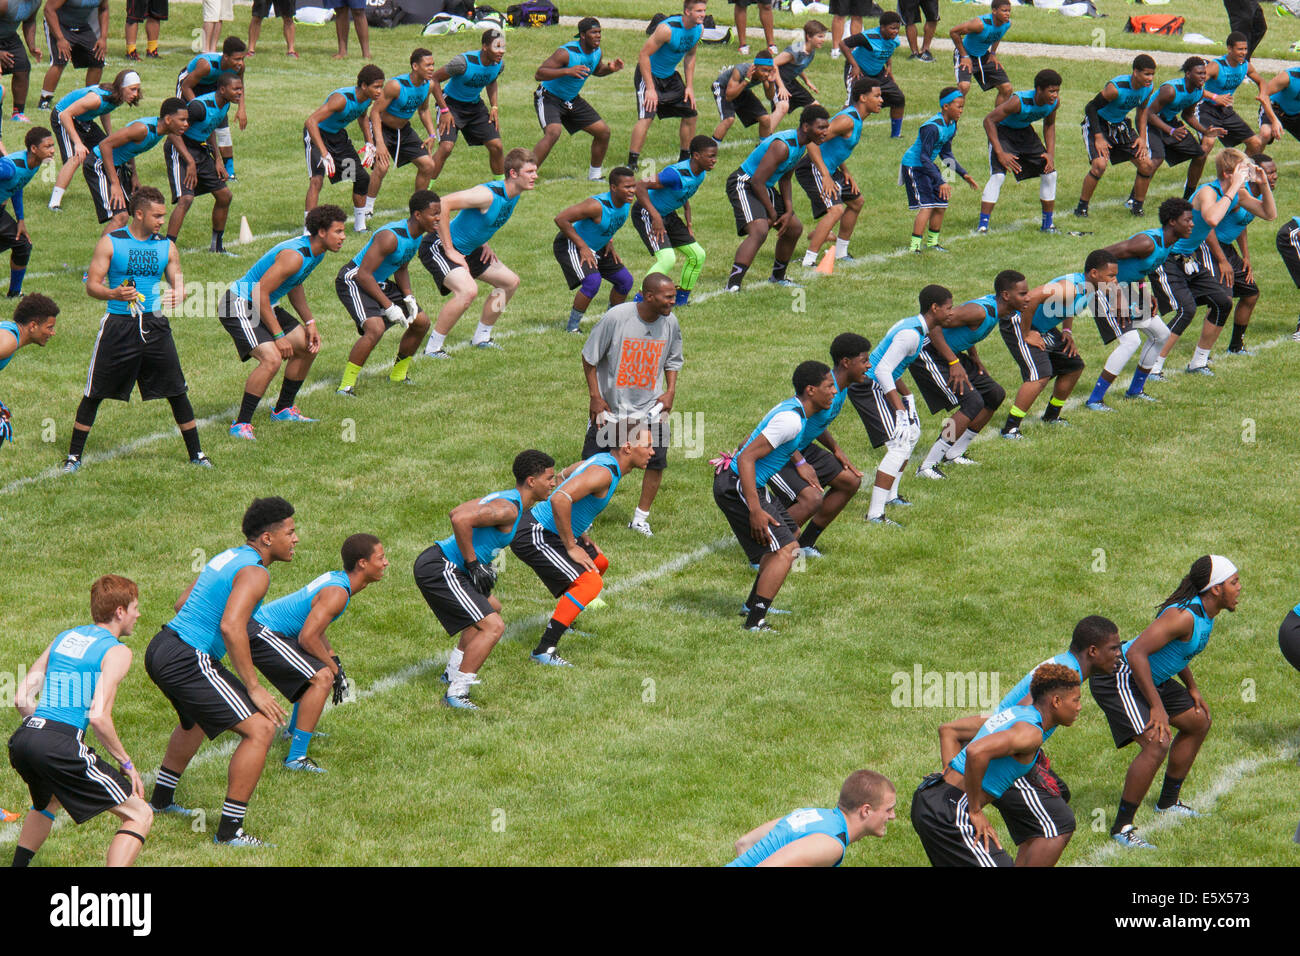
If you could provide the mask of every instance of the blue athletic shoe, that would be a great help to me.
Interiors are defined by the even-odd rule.
[[[1169,807],[1163,808],[1157,805],[1154,810],[1158,813],[1162,813],[1171,814],[1188,818],[1200,818],[1204,815],[1179,800]]]
[[[1000,437],[1010,440],[1023,440],[1025,437],[1017,426],[1010,429],[1005,429],[1000,432]]]
[[[1111,412],[1115,411],[1114,408],[1099,400],[1100,401],[1090,401],[1086,403],[1086,408],[1095,412]]]
[[[635,303],[639,303],[644,301],[643,293],[637,292],[634,296],[632,301]]]
[[[261,840],[253,836],[240,827],[232,839],[223,841],[214,835],[214,844],[221,846],[249,848],[272,849],[276,846]]]
[[[559,667],[571,667],[571,664],[556,654],[553,649],[549,651],[541,654],[535,653],[530,654],[530,658],[535,662],[546,666]]]
[[[175,802],[171,802],[166,808],[160,809],[155,808],[155,813],[160,813],[188,817],[193,817],[198,815],[200,811],[185,807]]]
[[[1142,400],[1151,403],[1155,403],[1159,402],[1159,399],[1143,391],[1136,394],[1125,393],[1125,397],[1128,399]]]
[[[293,760],[285,760],[284,765],[285,769],[293,771],[300,771],[321,774],[327,773],[326,769],[322,768],[309,757],[304,756]]]
[[[778,279],[774,277],[769,277],[768,282],[770,284],[790,288],[799,288],[799,284],[787,278],[782,278]]]
[[[676,293],[675,302],[675,306],[684,306],[689,303],[690,291],[679,288]]]
[[[1134,826],[1130,824],[1123,827],[1120,832],[1111,834],[1112,839],[1126,849],[1143,849],[1152,850],[1156,849],[1155,845],[1150,844],[1138,835]]]
[[[213,468],[214,464],[206,454],[200,451],[197,455],[189,460],[189,464],[204,468]]]
[[[581,323],[581,319],[570,318],[567,323],[566,328],[566,332],[571,333],[577,333],[580,331]]]
[[[885,516],[875,517],[869,515],[864,518],[867,522],[872,523],[897,527],[902,527],[898,523]]]
[[[825,557],[824,553],[814,546],[805,546],[801,548],[801,555],[805,558],[819,559]]]
[[[770,615],[787,615],[793,613],[787,609],[779,609],[774,607],[770,607],[766,613]],[[750,610],[747,604],[742,604],[742,607],[739,613],[743,616],[747,616]]]
[[[895,496],[886,502],[886,506],[911,506],[913,502],[900,496]]]
[[[70,474],[74,473],[80,469],[82,465],[80,456],[68,455],[60,467],[63,474]]]
[[[455,709],[462,709],[475,711],[479,710],[478,706],[472,702],[467,694],[458,696],[444,695],[443,702],[449,707]]]
[[[297,422],[308,423],[315,422],[318,420],[306,416],[302,414],[296,405],[278,411],[274,411],[270,416],[271,420],[279,422]]]
[[[1187,374],[1211,377],[1215,377],[1215,372],[1207,366],[1194,366],[1188,365],[1186,369]]]

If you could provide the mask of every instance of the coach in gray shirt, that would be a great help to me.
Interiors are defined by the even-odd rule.
[[[650,509],[660,486],[670,438],[668,417],[674,402],[678,372],[683,364],[682,337],[674,312],[676,289],[672,280],[662,273],[652,273],[642,282],[641,301],[623,303],[610,308],[594,326],[581,352],[590,398],[589,426],[581,455],[584,460],[602,451],[612,452],[620,443],[616,425],[620,419],[646,419],[652,426],[655,452],[645,470],[639,504],[628,527],[650,538],[653,534],[648,522]]]

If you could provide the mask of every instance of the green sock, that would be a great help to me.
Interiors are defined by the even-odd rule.
[[[361,366],[347,361],[340,384],[340,388],[349,388],[354,386],[361,370]]]
[[[393,366],[389,377],[391,382],[399,382],[406,379],[411,357],[408,357],[396,360]]]
[[[910,240],[909,251],[920,251],[922,248],[922,236],[918,235],[912,235]]]
[[[935,230],[927,229],[925,238],[927,247],[935,247],[939,245],[939,240],[940,232]]]

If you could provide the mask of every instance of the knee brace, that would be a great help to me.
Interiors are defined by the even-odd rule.
[[[969,387],[959,398],[959,409],[968,419],[972,420],[985,409],[985,403],[983,397],[974,387]]]
[[[1151,368],[1159,356],[1160,352],[1170,336],[1170,332],[1167,326],[1160,319],[1153,319],[1147,330],[1149,338],[1140,355],[1138,365],[1143,368]]]
[[[1055,171],[1048,173],[1043,173],[1040,177],[1040,184],[1039,197],[1041,201],[1054,201],[1056,197],[1056,192],[1058,173]]]
[[[609,559],[602,553],[598,553],[593,562],[596,566],[599,573],[602,575],[606,572],[610,565]]]
[[[899,477],[903,470],[910,456],[911,448],[905,445],[898,448],[889,448],[881,462],[878,470],[893,477]]]
[[[370,182],[370,174],[366,169],[358,167],[355,172],[353,190],[353,194],[358,195],[365,194],[368,190]]]
[[[1006,173],[995,173],[990,176],[981,196],[982,202],[992,203],[996,203],[999,197],[1001,188],[1006,177]]]
[[[572,625],[585,606],[597,597],[603,587],[603,579],[599,573],[587,571],[579,576],[570,587],[559,599],[553,617],[567,627]]]
[[[705,250],[697,241],[681,248],[682,253],[686,260],[680,279],[680,284],[683,289],[688,291],[692,290],[702,272],[706,256]]]
[[[1005,388],[994,382],[988,390],[988,394],[983,397],[983,402],[984,408],[995,410],[1000,407],[1005,400],[1006,396]]]
[[[579,293],[590,299],[594,297],[602,281],[602,277],[599,271],[593,271],[584,277],[579,287]]]
[[[1114,376],[1118,376],[1138,349],[1141,343],[1141,337],[1136,330],[1129,330],[1116,341],[1116,345],[1104,364],[1104,370]]]
[[[179,425],[193,420],[195,416],[190,402],[186,394],[176,395],[168,398],[175,420]]]
[[[13,247],[11,254],[11,261],[14,268],[25,268],[29,261],[33,250],[33,246],[29,238],[24,238],[21,242]]]
[[[216,129],[216,137],[218,148],[227,148],[233,146],[233,142],[231,130],[228,126]]]
[[[631,290],[634,280],[629,270],[624,266],[609,280],[618,293],[625,295]]]

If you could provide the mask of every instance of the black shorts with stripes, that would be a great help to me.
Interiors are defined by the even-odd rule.
[[[601,121],[601,115],[580,95],[569,101],[565,101],[538,86],[534,94],[534,104],[539,123],[544,132],[547,126],[558,124],[570,135],[590,127]]]
[[[940,774],[932,774],[922,780],[911,801],[911,821],[931,864],[937,867],[1012,867],[1014,862],[1008,853],[991,842],[986,846],[975,838],[975,832],[969,818],[968,799],[964,791],[944,781]]]
[[[445,297],[450,294],[450,290],[445,284],[446,277],[459,266],[448,259],[439,234],[435,233],[422,240],[418,250],[418,258],[433,278],[440,294]],[[483,254],[484,246],[479,246],[463,255],[471,276],[476,279],[491,265],[491,261],[484,261]]]
[[[60,120],[60,111],[56,108],[51,112],[50,125],[58,145],[62,162],[66,163],[75,151],[75,145]],[[88,152],[92,152],[95,148],[106,136],[102,127],[97,123],[74,119],[73,124],[81,141]]]
[[[216,659],[183,641],[176,631],[165,625],[149,643],[145,657],[145,668],[148,675],[168,699],[177,713],[181,727],[187,731],[198,725],[209,739],[213,739],[258,712],[243,684]]]
[[[928,342],[915,362],[910,367],[913,379],[931,414],[958,409],[969,419],[973,419],[986,408],[996,410],[1005,399],[1005,390],[965,352],[956,354],[972,385],[959,396],[949,384],[945,362]]]
[[[788,508],[793,505],[799,494],[810,485],[800,474],[793,462],[789,462],[769,480],[767,488]],[[802,450],[803,457],[816,473],[819,489],[829,486],[845,468],[830,451],[819,445],[811,444]]]
[[[1053,838],[1073,832],[1076,827],[1075,817],[1062,790],[1063,785],[1053,771],[1037,765],[1029,774],[1014,781],[1001,796],[993,801],[1004,821],[1013,842],[1019,845],[1032,838]]]
[[[861,418],[873,448],[881,447],[894,437],[896,418],[894,410],[889,404],[883,391],[873,378],[869,377],[863,381],[849,386],[848,397]]]
[[[107,222],[115,215],[125,213],[133,191],[137,186],[130,161],[114,168],[123,193],[124,202],[119,205],[112,202],[110,185],[101,159],[92,152],[83,163],[83,175],[88,185],[96,211],[97,221],[102,224]]]
[[[297,639],[273,630],[250,617],[247,628],[251,656],[255,667],[290,703],[296,703],[308,687],[313,676],[328,666],[323,661],[303,649]]]
[[[1041,348],[1027,342],[1022,332],[1019,316],[1015,315],[1010,321],[1002,319],[999,323],[1000,333],[1025,382],[1042,380],[1084,370],[1085,363],[1077,353],[1072,356],[1067,353],[1067,339],[1059,328],[1039,333],[1045,346]]]
[[[842,166],[830,175],[835,187],[836,198],[828,205],[821,191],[822,178],[817,168],[809,161],[805,159],[795,166],[794,173],[795,179],[809,198],[814,219],[820,219],[829,212],[830,208],[859,198],[861,194],[850,185]]]
[[[126,776],[106,762],[101,762],[95,750],[85,744],[82,731],[72,725],[30,715],[8,741],[9,761],[28,787],[33,807],[44,811],[55,798],[78,825],[105,811],[125,803],[132,793],[132,785]]]
[[[570,557],[559,535],[540,524],[531,514],[523,515],[510,546],[513,553],[532,569],[554,597],[561,597],[586,570]],[[583,548],[594,561],[600,553],[594,544],[577,539],[578,546]]]
[[[446,557],[439,545],[433,545],[421,553],[415,561],[413,571],[417,587],[447,634],[453,636],[496,612],[488,598],[475,588],[469,576]]]
[[[234,342],[241,362],[247,361],[256,347],[262,344],[275,341],[274,337],[263,323],[255,305],[232,290],[227,290],[219,301],[218,312],[219,320]],[[299,320],[281,307],[274,305],[273,310],[282,331],[287,334],[300,324]]]
[[[767,554],[776,552],[798,539],[799,530],[780,501],[766,487],[758,488],[757,493],[762,510],[777,520],[777,524],[768,526],[767,540],[761,543],[754,538],[750,528],[748,507],[741,492],[740,479],[728,467],[715,477],[713,487],[714,500],[724,515],[750,563],[755,565]]]
[[[1122,748],[1142,733],[1150,716],[1149,704],[1133,679],[1131,670],[1125,658],[1121,657],[1113,674],[1098,673],[1089,677],[1089,685],[1094,699],[1105,715],[1117,748]],[[1155,687],[1167,715],[1172,718],[1193,708],[1194,704],[1185,686],[1175,678],[1171,678]]]
[[[558,233],[553,241],[553,255],[561,269],[569,289],[577,289],[589,273],[597,271],[604,280],[612,282],[625,268],[622,263],[615,258],[612,242],[599,250],[593,250],[596,256],[596,266],[590,266],[582,262],[577,247],[562,233]]]
[[[376,317],[382,320],[386,330],[395,324],[384,315],[385,307],[369,294],[362,289],[356,278],[359,266],[349,262],[340,269],[335,281],[336,295],[353,321],[359,335],[364,335],[364,324],[367,319]],[[404,297],[399,287],[390,279],[377,283],[383,294],[393,303],[402,306]]]
[[[639,201],[634,204],[629,217],[633,227],[650,253],[654,255],[664,248],[676,248],[691,245],[696,241],[692,233],[686,226],[679,214],[675,211],[660,215],[666,235],[662,241],[653,234],[653,221],[649,211]]]
[[[1300,289],[1300,219],[1294,218],[1281,225],[1276,236],[1276,248],[1294,284]]]
[[[733,209],[737,235],[746,236],[748,225],[759,220],[770,222],[766,208],[760,199],[760,192],[765,190],[777,218],[785,213],[784,200],[779,190],[764,185],[754,180],[746,173],[738,167],[726,180],[725,190]]]

